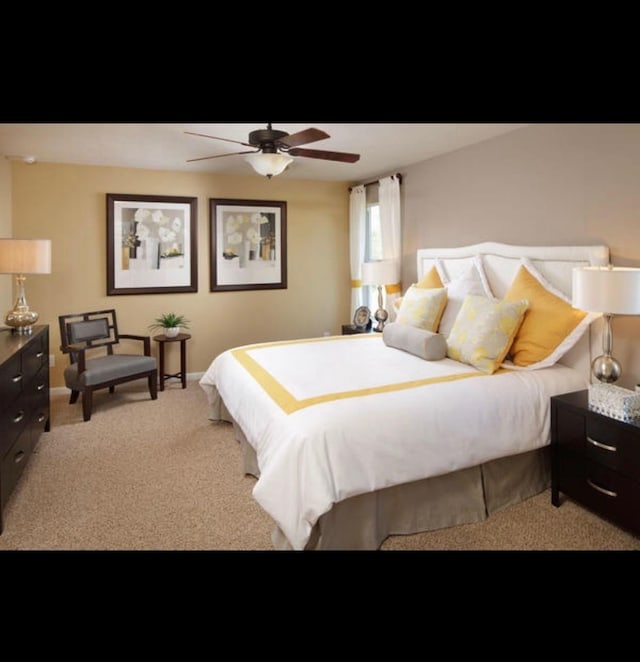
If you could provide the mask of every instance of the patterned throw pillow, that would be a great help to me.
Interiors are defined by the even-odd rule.
[[[440,323],[439,332],[446,337],[451,331],[466,296],[469,295],[477,295],[489,298],[493,297],[484,274],[480,258],[476,256],[473,263],[464,271],[458,276],[450,280],[445,280],[445,286],[447,290],[447,305]]]
[[[495,372],[504,359],[523,320],[528,304],[526,300],[510,302],[506,301],[493,301],[479,295],[467,295],[460,310],[447,340],[448,349],[447,354],[452,359],[471,365],[488,374]]]
[[[407,291],[402,301],[397,317],[396,322],[402,324],[408,324],[429,331],[436,332],[443,312],[446,305],[447,297],[445,288],[436,288],[424,289],[412,285]]]

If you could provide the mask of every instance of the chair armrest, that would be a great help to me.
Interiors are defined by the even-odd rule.
[[[85,355],[86,349],[92,349],[85,344],[73,344],[65,346],[60,346],[61,351],[66,354],[70,354],[71,363],[78,363],[78,374],[80,374],[86,370],[86,360]]]
[[[150,341],[150,336],[146,336],[131,334],[124,334],[120,333],[119,336],[120,339],[127,339],[138,340],[143,342],[144,350],[144,355],[151,356]]]

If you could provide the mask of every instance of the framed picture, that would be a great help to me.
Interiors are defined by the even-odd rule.
[[[361,306],[356,309],[354,316],[353,322],[353,326],[361,329],[370,328],[371,324],[371,315],[370,311],[367,306]]]
[[[197,197],[118,194],[108,193],[106,197],[107,211],[107,295],[197,292]]]
[[[210,269],[210,291],[254,290],[263,289],[287,289],[286,219],[287,203],[282,201],[243,200],[231,199],[210,199]]]

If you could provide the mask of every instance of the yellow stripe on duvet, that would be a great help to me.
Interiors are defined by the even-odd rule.
[[[287,415],[305,408],[326,402],[388,392],[406,390],[422,386],[459,380],[474,377],[488,376],[477,371],[390,384],[375,387],[325,394],[299,400],[295,397],[263,367],[256,360],[249,356],[248,351],[258,347],[262,348],[289,343],[285,342],[280,342],[256,345],[237,349],[231,352],[234,357],[253,377],[273,400]],[[309,339],[290,343],[309,342]],[[321,341],[326,339],[317,339]]]

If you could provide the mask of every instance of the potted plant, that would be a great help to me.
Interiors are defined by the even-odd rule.
[[[164,329],[165,336],[169,338],[176,337],[180,332],[180,327],[188,329],[190,321],[186,319],[183,315],[177,315],[174,313],[166,313],[155,319],[153,323],[147,328],[152,329]]]

